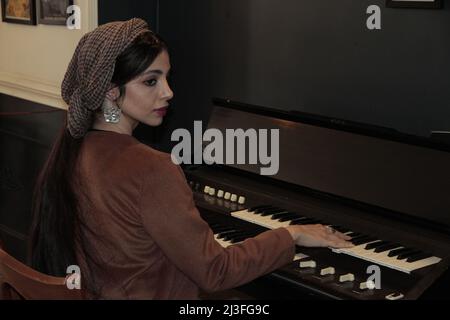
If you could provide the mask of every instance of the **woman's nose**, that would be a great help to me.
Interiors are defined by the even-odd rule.
[[[163,98],[166,100],[168,100],[172,99],[174,94],[173,93],[173,92],[170,87],[170,86],[167,81],[165,81],[165,85],[163,94]]]

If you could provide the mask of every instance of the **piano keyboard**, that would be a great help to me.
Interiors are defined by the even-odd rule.
[[[322,221],[307,217],[295,212],[291,212],[284,209],[266,205],[268,206],[259,206],[244,210],[233,212],[230,214],[234,217],[270,229],[274,229],[291,225],[321,224],[330,226],[341,232],[350,236],[352,241],[355,246],[351,248],[341,249],[332,249],[333,253],[344,254],[351,256],[409,274],[411,272],[440,262],[441,258],[426,253],[416,249],[407,247],[403,245],[381,240],[371,236],[357,233],[339,226],[335,226]]]
[[[233,227],[228,227],[215,223],[210,225],[211,228],[214,234],[215,239],[222,247],[226,248],[235,244],[241,243],[246,239],[257,235],[257,233],[251,232],[245,232]],[[293,261],[300,260],[309,257],[306,255],[301,253],[297,253],[294,257]]]

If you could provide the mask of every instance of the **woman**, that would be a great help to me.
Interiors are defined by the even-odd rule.
[[[140,143],[132,135],[133,129],[140,123],[158,127],[161,123],[173,94],[167,82],[170,66],[168,50],[163,41],[149,30],[145,22],[139,19],[123,22],[116,22],[101,26],[83,37],[75,52],[62,85],[62,96],[69,105],[68,124],[54,148],[39,181],[39,186],[35,201],[35,218],[32,241],[32,261],[35,268],[45,273],[62,276],[69,265],[80,265],[82,273],[83,285],[95,298],[118,299],[197,299],[200,288],[206,291],[217,291],[238,286],[291,262],[294,254],[295,245],[344,247],[351,245],[345,236],[319,225],[309,226],[292,226],[269,231],[225,250],[215,241],[211,230],[201,218],[194,204],[192,194],[179,167],[173,164],[169,156]]]

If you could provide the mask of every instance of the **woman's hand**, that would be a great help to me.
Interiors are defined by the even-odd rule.
[[[347,248],[355,246],[349,241],[351,237],[345,235],[329,227],[319,224],[314,225],[294,225],[286,227],[295,241],[296,245],[307,247],[322,247],[343,248]]]

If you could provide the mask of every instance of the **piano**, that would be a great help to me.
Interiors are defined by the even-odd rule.
[[[210,225],[218,242],[225,247],[236,244],[267,230],[289,225],[324,224],[350,236],[355,247],[347,249],[315,248],[297,247],[292,263],[259,279],[257,293],[252,293],[255,298],[280,298],[280,291],[285,291],[283,297],[292,298],[382,300],[449,299],[450,223],[450,147],[427,139],[400,133],[394,130],[297,112],[287,112],[244,104],[222,99],[215,99],[208,127],[225,133],[227,129],[279,129],[279,170],[274,176],[261,176],[261,164],[237,164],[187,165],[183,166],[186,177],[193,191],[196,204],[202,216]]]

